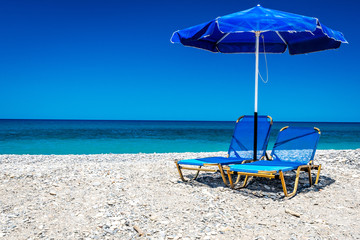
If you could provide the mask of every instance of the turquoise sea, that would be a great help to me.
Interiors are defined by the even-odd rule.
[[[114,121],[92,120],[0,120],[0,154],[88,154],[111,153],[130,153],[199,152],[227,151],[235,122],[219,121]],[[355,149],[360,148],[360,123],[328,123],[318,122],[314,123],[306,122],[275,122],[271,134],[269,148],[273,145],[278,131],[281,127],[289,125],[294,126],[316,126],[323,132],[317,149]]]

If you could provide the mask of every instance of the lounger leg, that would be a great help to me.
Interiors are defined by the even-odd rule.
[[[283,189],[285,197],[291,197],[295,195],[296,194],[299,180],[299,178],[301,167],[298,167],[296,174],[295,182],[294,184],[294,188],[292,193],[288,194],[286,187],[286,185],[283,173],[282,171],[279,171],[279,173]]]
[[[291,197],[295,195],[297,191],[299,180],[300,172],[303,170],[308,171],[309,177],[309,181],[310,185],[312,184],[311,169],[311,167],[309,166],[299,166],[297,169],[296,175],[293,192],[289,194],[288,193],[286,187],[286,185],[283,173],[282,171],[279,171],[279,173],[283,188],[285,196],[286,197]]]
[[[178,172],[182,181],[187,182],[187,181],[183,176],[181,169],[181,168],[177,162],[175,162]]]
[[[241,175],[239,173],[236,180],[237,181],[233,184],[236,185],[239,183],[239,182],[241,178]]]
[[[230,184],[230,186],[233,190],[238,183],[239,183],[241,176],[242,175],[238,174],[237,179],[235,183],[233,183],[232,177],[230,171],[228,171],[228,176]],[[245,188],[247,185],[249,178],[250,177],[246,175],[244,180],[242,186],[238,187],[237,189]]]
[[[232,189],[234,188],[234,185],[232,179],[232,174],[230,170],[227,170],[228,178],[229,180],[229,184]]]
[[[243,184],[240,188],[239,186],[239,189],[244,188],[246,187],[249,179],[249,177],[250,176],[246,175],[244,181],[243,180]]]
[[[221,164],[218,164],[219,169],[221,174],[221,176],[225,185],[228,186],[230,185],[227,183],[227,182],[225,174]]]
[[[282,186],[285,197],[286,197],[288,196],[287,191],[286,184],[284,178],[283,172],[281,171],[279,171],[279,177],[281,181]]]
[[[321,168],[321,164],[317,166],[318,169],[316,179],[315,184],[318,184],[320,174]]]
[[[308,170],[309,182],[310,186],[312,186],[312,181],[311,170],[311,166],[309,166],[307,172]]]
[[[193,176],[192,180],[195,180],[198,176],[200,172],[200,170],[198,170],[194,177]],[[201,168],[201,166],[198,167]]]
[[[186,180],[183,175],[181,169],[180,165],[176,162],[175,163],[180,176],[181,180],[185,182],[187,182],[190,180]],[[194,177],[194,178],[191,179],[194,180],[198,177],[198,176],[200,172],[200,170],[198,170]],[[202,166],[198,167],[201,168],[201,167]]]

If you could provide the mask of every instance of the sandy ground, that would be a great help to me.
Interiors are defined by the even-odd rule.
[[[214,153],[125,154],[82,155],[0,155],[0,239],[7,239],[360,239],[360,150],[329,151],[321,150],[317,152],[316,159],[323,165],[319,185],[309,187],[305,172],[301,177],[298,194],[292,198],[284,198],[280,180],[254,179],[247,189],[233,190],[224,186],[219,174],[206,173],[199,176],[198,180],[187,183],[180,181],[173,160],[209,156],[224,156],[226,152]],[[290,187],[294,174],[292,173],[286,176]],[[290,214],[288,210],[295,212],[297,216]]]

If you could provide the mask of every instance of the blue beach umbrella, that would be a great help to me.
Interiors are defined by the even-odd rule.
[[[258,68],[258,64],[259,52],[274,53],[283,53],[288,49],[290,55],[302,54],[320,51],[330,49],[336,49],[340,47],[341,43],[347,43],[342,33],[331,29],[320,23],[317,18],[304,16],[275,10],[264,8],[258,5],[256,7],[217,18],[211,21],[181,30],[174,32],[171,38],[171,43],[180,43],[187,46],[203,49],[213,52],[228,53],[255,53],[255,91],[254,114],[255,119],[254,126],[254,159],[256,159],[257,146],[257,132],[258,78],[259,73]],[[262,38],[263,44],[259,45],[259,38]]]

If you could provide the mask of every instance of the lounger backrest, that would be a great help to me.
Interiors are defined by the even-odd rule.
[[[253,158],[254,132],[254,116],[241,116],[238,120],[235,126],[230,146],[228,151],[229,157],[234,157],[238,158],[251,159]],[[257,158],[259,159],[265,155],[269,139],[272,122],[271,118],[267,116],[258,116],[258,127],[257,150]]]
[[[296,163],[301,165],[304,164],[308,164],[314,157],[316,151],[317,145],[320,135],[320,130],[316,128],[296,127],[286,127],[281,129],[279,133],[271,154],[273,161],[283,161]]]

